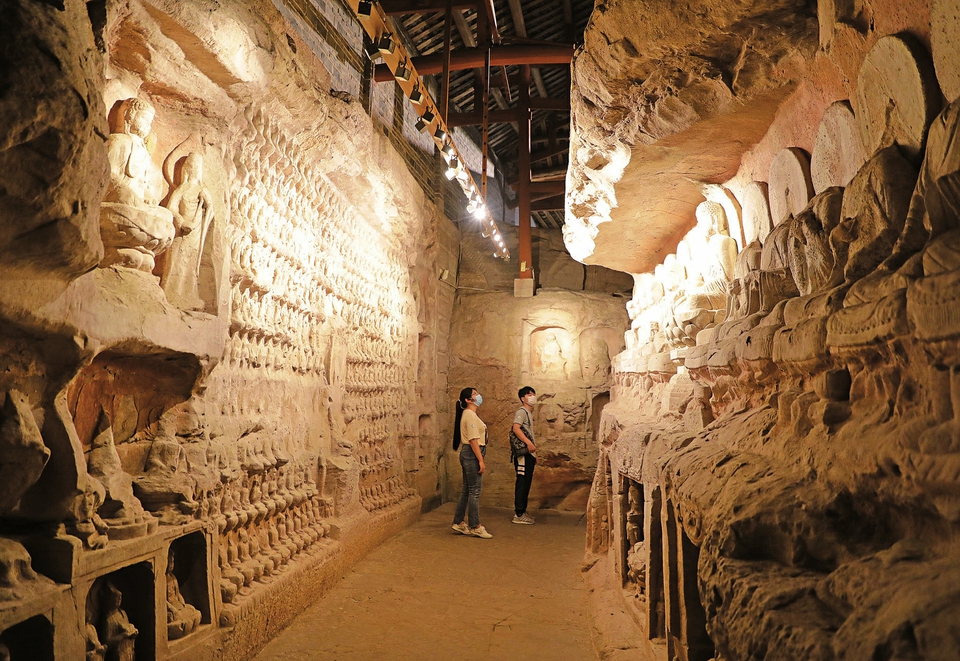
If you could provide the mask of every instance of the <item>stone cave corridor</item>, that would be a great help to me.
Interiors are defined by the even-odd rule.
[[[459,659],[465,661],[506,661],[514,659],[556,659],[585,660],[596,658],[591,649],[587,590],[580,576],[583,553],[584,522],[581,514],[543,512],[534,526],[510,526],[511,509],[482,508],[481,517],[495,537],[489,541],[462,536],[449,529],[454,508],[452,502],[422,516],[420,520],[373,551],[258,655],[255,661],[359,661],[388,658],[398,661],[421,661],[429,659]]]
[[[0,5],[0,661],[195,661],[419,659],[661,661],[960,661],[960,0],[306,0],[1,0]],[[468,538],[449,529],[464,470],[452,445],[459,392],[471,392],[487,441],[480,506],[491,539]],[[512,525],[516,476],[508,433],[519,418],[535,441],[537,461],[528,506],[536,525]],[[537,392],[518,412],[522,386]]]

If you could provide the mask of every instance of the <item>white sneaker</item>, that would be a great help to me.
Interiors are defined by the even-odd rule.
[[[483,525],[479,525],[477,528],[469,529],[466,534],[472,536],[478,537],[484,539],[489,539],[493,537],[491,534],[486,531]]]
[[[535,523],[535,520],[527,514],[525,513],[520,516],[514,516],[511,523],[518,524],[527,525],[531,525]]]
[[[457,532],[464,535],[468,535],[470,530],[468,524],[465,522],[460,522],[460,523],[452,525],[452,529]]]

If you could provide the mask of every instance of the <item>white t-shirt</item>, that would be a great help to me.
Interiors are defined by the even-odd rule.
[[[479,445],[483,447],[486,443],[486,425],[473,410],[467,409],[463,411],[460,424],[461,440],[462,445],[469,445],[470,439],[479,439]]]

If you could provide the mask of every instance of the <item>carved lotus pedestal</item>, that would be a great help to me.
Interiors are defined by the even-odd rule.
[[[101,206],[100,226],[102,239],[105,247],[105,254],[100,267],[118,265],[146,272],[152,272],[155,265],[155,257],[169,248],[175,237],[175,230],[172,213],[163,207],[138,207],[117,203],[104,202]]]

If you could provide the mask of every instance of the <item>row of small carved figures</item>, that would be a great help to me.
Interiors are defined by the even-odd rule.
[[[324,511],[318,499],[312,499],[306,503],[291,510],[255,524],[251,523],[223,533],[219,538],[218,556],[221,572],[221,593],[224,603],[232,603],[238,596],[245,596],[252,583],[274,574],[292,559],[329,535],[331,528],[323,519]]]
[[[380,263],[371,263],[371,279],[387,274],[381,272],[395,264],[403,264],[403,249],[389,241],[389,236],[384,236],[382,231],[360,218],[351,219],[345,213],[328,213],[321,209],[310,209],[308,215],[293,213],[284,213],[253,195],[235,200],[230,229],[269,246],[275,251],[284,253],[289,260],[318,267],[320,254],[326,259],[338,256],[348,263],[357,263],[357,259],[370,258],[370,250],[361,251],[356,249],[356,245],[376,246]],[[322,246],[325,250],[321,254],[314,250],[314,246]]]
[[[369,251],[356,251],[349,247],[344,255],[322,243],[324,250],[314,252],[308,260],[300,260],[290,254],[284,247],[259,240],[255,234],[230,225],[228,232],[228,242],[235,265],[254,276],[266,271],[276,280],[285,283],[290,280],[302,285],[308,282],[319,282],[328,289],[345,290],[358,296],[374,294],[383,289],[385,283],[402,283],[405,270],[402,258]]]
[[[399,416],[394,398],[386,393],[380,393],[373,395],[366,393],[350,393],[355,397],[364,397],[364,403],[353,402],[350,406],[344,405],[343,409],[345,421],[349,422],[356,420],[368,422],[374,422],[386,418]]]
[[[369,511],[386,507],[395,504],[408,497],[414,495],[415,492],[404,484],[399,477],[394,477],[386,482],[360,488],[360,504]]]
[[[380,293],[367,300],[343,296],[313,284],[303,290],[308,292],[301,295],[294,290],[273,288],[270,283],[258,284],[249,273],[239,271],[233,273],[231,297],[233,319],[245,324],[262,326],[295,325],[303,331],[324,323],[328,318],[341,315],[345,306],[356,305],[369,310],[377,310],[386,318],[403,318],[412,313],[413,304],[387,305],[383,303],[385,295]]]
[[[395,465],[395,457],[394,448],[386,447],[381,443],[372,443],[368,441],[361,441],[360,445],[360,449],[357,455],[358,462],[364,466],[391,466]]]
[[[403,249],[384,236],[377,223],[366,222],[362,216],[352,216],[347,211],[318,207],[303,206],[295,211],[288,208],[278,208],[265,199],[260,191],[240,190],[233,204],[234,215],[232,225],[257,240],[271,244],[279,249],[294,249],[293,255],[304,261],[310,261],[312,252],[309,248],[317,245],[332,248],[332,252],[351,258],[354,245],[376,245],[390,263],[401,263]]]
[[[277,371],[289,370],[298,374],[320,374],[324,372],[323,356],[296,346],[290,346],[272,339],[265,339],[261,337],[255,341],[250,339],[250,335],[245,334],[230,336],[225,344],[223,359],[223,363],[232,367],[251,369],[263,369]]]
[[[300,310],[322,322],[333,316],[350,321],[361,319],[367,325],[383,328],[401,318],[412,316],[413,304],[405,302],[397,304],[384,304],[385,297],[382,293],[372,294],[367,298],[329,289],[315,282],[309,286],[303,285],[302,291],[291,290],[283,281],[278,282],[268,277],[268,272],[254,273],[242,268],[231,273],[231,281],[237,290],[249,292],[248,297],[253,298],[252,294],[261,294],[255,298],[278,298],[291,308]]]
[[[359,442],[381,443],[386,441],[390,438],[389,430],[390,426],[384,422],[377,422],[370,424],[361,424],[357,432],[357,437]]]
[[[260,246],[289,264],[292,270],[321,273],[328,279],[333,278],[332,267],[338,267],[335,271],[351,271],[358,280],[369,283],[382,282],[393,273],[402,270],[403,259],[399,251],[383,244],[383,239],[370,245],[378,246],[378,252],[354,250],[352,243],[362,239],[338,237],[341,239],[317,238],[311,233],[285,241],[282,237],[258,227],[256,220],[241,216],[238,209],[236,216],[240,222],[228,225],[228,242],[240,251],[247,250],[254,246]],[[317,250],[315,246],[322,246],[322,250]]]
[[[384,235],[377,222],[368,220],[353,206],[339,198],[337,194],[313,194],[313,186],[306,186],[308,194],[278,195],[277,187],[269,177],[265,179],[244,177],[241,186],[236,187],[232,205],[240,219],[236,222],[247,224],[246,229],[250,229],[254,219],[261,219],[261,224],[281,239],[288,231],[290,240],[296,239],[296,230],[320,234],[309,245],[332,245],[337,248],[349,248],[354,245],[372,245],[372,241],[394,253],[385,255],[393,261],[399,261],[401,250],[398,245],[384,244]]]

